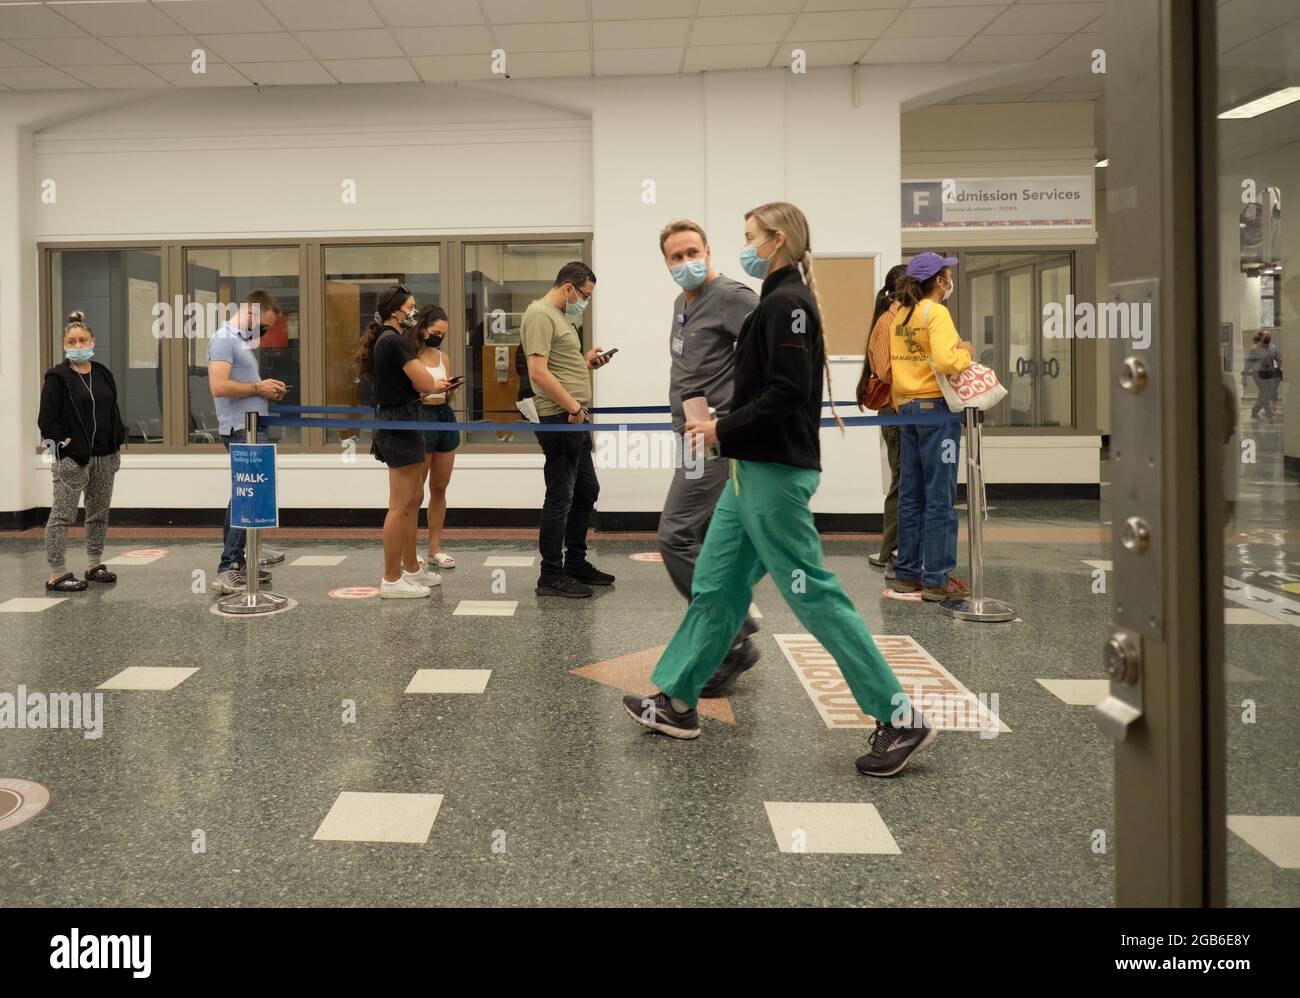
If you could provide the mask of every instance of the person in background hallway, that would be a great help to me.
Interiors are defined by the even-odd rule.
[[[64,361],[45,372],[37,421],[50,458],[53,477],[53,499],[45,530],[45,546],[50,573],[44,588],[54,592],[77,592],[87,590],[89,582],[112,584],[118,578],[101,561],[107,530],[115,475],[120,466],[120,451],[128,434],[119,410],[115,381],[108,367],[92,361],[95,339],[82,311],[71,312],[63,334]],[[81,580],[65,570],[66,537],[69,526],[74,522],[83,493],[85,498],[85,539],[88,568]]]
[[[857,390],[859,409],[866,407],[873,374],[882,389],[877,389],[887,395],[892,379],[890,355],[890,330],[899,306],[895,298],[897,282],[906,273],[906,266],[899,264],[888,270],[883,287],[877,292],[862,373]],[[885,447],[890,476],[889,488],[884,502],[882,547],[878,554],[869,556],[869,563],[884,570],[885,580],[895,579],[895,559],[897,550],[901,433],[898,425],[882,425],[880,429],[882,441]],[[887,416],[897,413],[890,400],[884,399],[878,408],[878,415]]]
[[[588,265],[576,260],[561,267],[551,290],[526,308],[521,325],[521,342],[527,361],[529,379],[541,423],[580,424],[591,422],[587,407],[592,399],[591,371],[604,365],[610,358],[595,347],[583,354],[579,333],[566,317],[578,318],[588,306],[597,279]],[[571,431],[537,433],[537,440],[545,456],[544,473],[546,493],[540,519],[539,547],[542,564],[536,594],[580,598],[593,596],[592,585],[613,585],[614,576],[599,570],[587,560],[587,531],[599,488],[591,453],[593,445],[590,433]]]
[[[1264,331],[1254,334],[1251,350],[1247,354],[1242,374],[1243,386],[1248,375],[1252,377],[1257,389],[1257,395],[1251,410],[1251,420],[1259,421],[1261,410],[1270,422],[1274,418],[1281,376],[1280,352],[1271,343],[1271,333]]]
[[[700,393],[720,417],[729,413],[733,385],[735,344],[745,317],[758,305],[758,297],[748,286],[719,274],[712,266],[711,253],[704,231],[695,223],[685,219],[672,222],[659,234],[660,249],[672,278],[682,290],[675,300],[669,341],[671,368],[669,392],[673,427],[680,433],[684,426],[682,399],[687,392]],[[657,545],[670,578],[680,593],[690,601],[692,575],[713,511],[727,479],[727,463],[697,454],[689,468],[684,462],[677,467],[659,519]],[[720,667],[700,693],[705,698],[725,696],[734,688],[738,676],[756,663],[760,655],[751,638],[759,626],[748,613]]]
[[[899,773],[914,753],[930,744],[938,734],[928,720],[915,710],[835,575],[824,566],[821,543],[809,505],[820,479],[820,428],[824,371],[828,398],[832,398],[807,220],[795,205],[779,202],[758,206],[746,214],[742,268],[763,281],[759,305],[745,320],[738,339],[731,411],[720,418],[687,422],[684,431],[704,445],[718,444],[730,462],[730,479],[715,510],[694,571],[691,599],[686,614],[651,676],[659,692],[650,698],[625,696],[624,709],[639,724],[675,738],[692,739],[700,734],[696,710],[699,694],[728,651],[751,603],[753,586],[768,573],[804,627],[833,655],[859,707],[877,721],[868,752],[855,763],[862,774],[884,777]]]
[[[921,592],[925,601],[941,601],[968,595],[968,586],[951,574],[956,566],[958,519],[955,504],[960,425],[955,421],[935,425],[901,425],[900,478],[898,506],[898,551],[893,589],[899,592]],[[927,251],[911,259],[896,288],[899,310],[891,327],[892,406],[902,415],[949,413],[935,372],[954,376],[972,363],[973,345],[961,340],[945,304],[956,286],[952,271],[958,260]]]
[[[256,353],[261,338],[284,312],[278,301],[264,290],[256,289],[249,293],[231,321],[224,324],[213,334],[208,346],[208,378],[222,442],[228,453],[232,443],[258,443],[247,439],[245,416],[249,411],[266,417],[270,402],[282,400],[288,388],[279,379],[261,379]],[[223,529],[223,548],[214,585],[218,592],[229,594],[243,590],[246,585],[244,556],[246,540],[245,530],[231,526],[231,508],[228,502]],[[262,547],[259,557],[260,566],[283,561],[284,553]],[[259,568],[259,581],[269,581],[270,575]]]
[[[377,420],[410,422],[413,429],[379,429],[373,433],[371,454],[388,466],[389,504],[383,527],[384,572],[379,594],[383,599],[428,597],[441,576],[421,565],[417,555],[418,513],[422,505],[427,464],[420,401],[422,394],[444,394],[448,388],[447,380],[435,378],[421,361],[410,337],[417,325],[415,298],[405,287],[392,286],[379,295],[375,314],[364,330],[355,355],[356,377],[373,382]]]
[[[445,570],[455,568],[455,559],[441,551],[441,536],[447,509],[446,493],[452,473],[456,450],[460,441],[459,432],[437,429],[437,423],[455,423],[456,418],[448,399],[454,385],[444,392],[425,395],[421,398],[421,418],[432,425],[425,429],[426,472],[425,477],[429,492],[428,510],[428,560],[436,569]],[[449,329],[447,312],[438,305],[426,305],[417,312],[415,335],[419,359],[436,381],[450,381],[449,361],[439,347]]]

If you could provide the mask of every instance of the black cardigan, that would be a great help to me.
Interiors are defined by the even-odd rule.
[[[782,464],[794,467],[820,470],[819,428],[821,415],[824,350],[821,318],[814,299],[796,266],[790,265],[770,273],[763,282],[759,304],[744,321],[736,346],[733,402],[731,411],[717,420],[717,434],[724,457]]]
[[[69,457],[82,467],[87,464],[92,454],[93,407],[89,395],[84,388],[74,391],[74,380],[80,377],[66,360],[45,372],[38,419],[42,441],[53,441],[55,458]],[[105,386],[110,393],[113,424],[112,440],[115,453],[126,440],[127,430],[120,413],[115,382],[110,369],[91,360],[92,378],[96,384]]]

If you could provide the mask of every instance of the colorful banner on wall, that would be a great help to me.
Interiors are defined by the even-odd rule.
[[[961,178],[910,180],[902,182],[901,221],[903,230],[938,230],[1020,228],[1095,228],[1093,176],[1052,176],[1046,177]]]

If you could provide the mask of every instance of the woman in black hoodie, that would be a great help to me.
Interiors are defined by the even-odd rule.
[[[50,572],[45,589],[56,592],[74,592],[87,590],[88,582],[113,583],[117,577],[100,562],[104,546],[115,475],[120,466],[119,450],[126,440],[126,428],[121,418],[114,379],[108,368],[91,360],[95,340],[82,312],[71,312],[63,336],[64,361],[45,372],[38,422],[44,444],[52,462],[54,484],[52,505],[44,536]],[[85,537],[89,568],[82,580],[64,569],[67,529],[74,522],[83,492],[86,506]]]

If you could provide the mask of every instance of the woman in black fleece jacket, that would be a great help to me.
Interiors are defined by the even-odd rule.
[[[82,312],[72,311],[62,337],[65,360],[45,372],[38,421],[44,446],[53,466],[53,499],[44,537],[50,572],[45,589],[55,592],[78,592],[87,589],[89,581],[106,584],[116,582],[116,575],[100,562],[105,541],[115,475],[120,466],[119,450],[128,436],[117,402],[116,382],[108,368],[91,360],[95,340]],[[89,568],[81,580],[65,570],[67,529],[75,520],[83,492],[86,500],[85,537]]]
[[[736,346],[734,394],[730,413],[715,420],[686,423],[685,432],[703,446],[717,443],[730,462],[730,481],[716,507],[694,572],[691,601],[686,616],[651,676],[660,692],[651,698],[625,697],[625,710],[640,724],[676,738],[694,738],[700,734],[695,706],[702,688],[720,665],[751,602],[753,586],[768,573],[800,621],[835,659],[859,708],[877,721],[868,752],[857,760],[857,769],[868,776],[893,776],[902,770],[912,754],[935,740],[935,729],[914,709],[834,574],[823,565],[821,542],[808,504],[820,480],[821,373],[830,384],[814,277],[809,230],[804,214],[794,205],[777,201],[747,212],[741,266],[753,277],[764,278],[759,304],[744,322]]]

